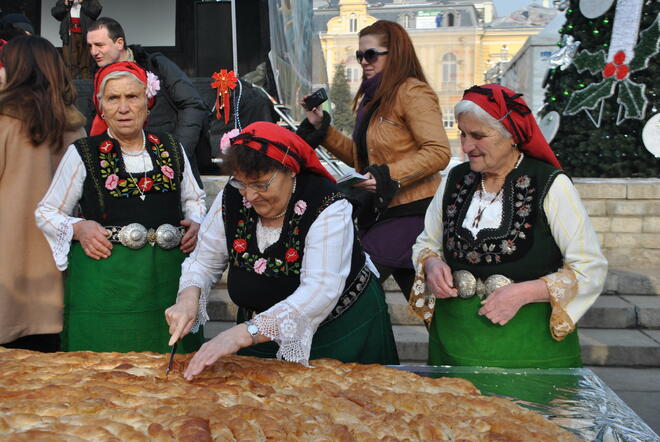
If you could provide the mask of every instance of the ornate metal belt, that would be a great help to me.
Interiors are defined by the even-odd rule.
[[[161,225],[156,229],[150,228],[148,229],[144,226],[138,223],[134,223],[124,226],[104,226],[110,233],[109,240],[114,243],[119,243],[131,249],[140,249],[148,243],[152,246],[157,245],[163,249],[168,250],[176,247],[180,244],[185,231],[185,227],[176,227],[170,224],[165,224]]]
[[[458,292],[458,296],[462,298],[469,298],[476,295],[482,298],[486,297],[499,288],[514,283],[514,281],[507,277],[502,275],[496,274],[490,276],[484,281],[474,276],[473,274],[466,270],[459,270],[452,273],[454,285]]]

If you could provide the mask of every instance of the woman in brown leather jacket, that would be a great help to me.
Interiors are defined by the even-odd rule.
[[[449,144],[443,125],[437,95],[427,82],[409,36],[403,28],[394,22],[379,20],[359,32],[359,49],[355,54],[363,69],[363,80],[354,100],[353,107],[356,112],[356,122],[352,137],[346,136],[330,124],[330,116],[318,107],[307,111],[307,117],[297,132],[313,146],[322,145],[340,159],[369,178],[353,187],[360,201],[358,221],[362,243],[381,274],[381,281],[392,275],[407,298],[414,279],[411,251],[417,236],[422,232],[424,214],[441,180],[439,172],[448,164],[450,156]]]

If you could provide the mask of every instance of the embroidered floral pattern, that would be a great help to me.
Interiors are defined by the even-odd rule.
[[[477,180],[477,173],[471,171],[463,179],[462,183],[456,184],[455,191],[451,194],[449,203],[445,212],[445,217],[443,224],[445,253],[450,253],[455,258],[471,264],[492,263],[501,263],[504,258],[513,255],[520,247],[520,241],[528,238],[532,225],[529,219],[532,214],[534,199],[535,189],[529,176],[525,175],[518,177],[513,184],[513,208],[511,228],[505,235],[495,239],[479,241],[470,240],[459,233],[462,221],[460,214],[465,213],[470,202],[467,198],[474,184]]]
[[[264,256],[259,253],[248,253],[248,242],[253,239],[253,227],[256,223],[256,216],[250,203],[243,197],[243,203],[239,213],[239,219],[236,224],[236,230],[230,253],[233,264],[245,270],[251,271],[260,275],[269,276],[300,274],[301,265],[300,252],[301,245],[299,225],[308,203],[300,199],[295,203],[293,213],[288,223],[288,234],[285,238],[284,246],[285,250],[284,256],[277,258]]]
[[[155,191],[160,192],[175,191],[177,184],[175,180],[172,157],[158,137],[152,134],[147,134],[148,143],[146,148],[151,150],[156,160],[156,165],[153,172],[149,176],[138,178],[120,178],[120,167],[119,148],[113,140],[105,140],[98,146],[100,174],[105,181],[104,187],[108,190],[111,196],[118,198],[136,196],[143,192]]]

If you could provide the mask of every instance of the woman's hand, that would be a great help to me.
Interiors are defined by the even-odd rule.
[[[171,346],[189,333],[194,324],[197,317],[200,289],[196,287],[187,287],[181,294],[176,304],[170,307],[165,310],[165,317],[169,327],[169,332],[171,336],[168,345]]]
[[[368,172],[364,175],[368,177],[368,179],[367,180],[361,181],[353,185],[353,187],[360,188],[362,188],[370,192],[376,193],[377,184],[376,180],[370,172]]]
[[[522,306],[534,302],[549,302],[549,293],[545,282],[539,279],[506,285],[494,291],[482,302],[482,306],[478,313],[485,316],[495,324],[504,325],[514,317]]]
[[[436,298],[449,298],[458,296],[458,292],[453,286],[453,279],[451,269],[440,257],[431,257],[426,260],[424,264],[424,268],[426,276],[426,284]]]
[[[307,94],[309,95],[304,96],[300,103],[304,109],[308,120],[314,127],[316,129],[320,129],[323,118],[323,111],[320,106],[310,109],[312,110],[306,108],[304,100],[311,95]]]
[[[187,367],[183,375],[187,380],[191,380],[205,369],[206,367],[211,365],[221,357],[227,355],[232,354],[243,348],[252,345],[252,336],[247,332],[247,327],[244,323],[235,326],[219,334],[214,338],[202,345],[198,352],[194,355]]]
[[[200,226],[200,224],[189,219],[185,219],[179,222],[182,226],[186,227],[186,231],[183,237],[182,237],[180,249],[184,253],[191,253],[195,249],[197,241],[197,236]]]
[[[111,251],[113,247],[111,242],[107,239],[111,233],[97,222],[90,220],[83,220],[73,224],[73,239],[80,242],[86,255],[93,259],[99,260],[107,258],[111,255]]]

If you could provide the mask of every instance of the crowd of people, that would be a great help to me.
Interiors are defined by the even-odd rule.
[[[169,59],[128,44],[118,21],[103,16],[84,25],[88,50],[98,67],[93,79],[93,122],[87,135],[84,116],[76,109],[69,54],[63,61],[54,45],[35,35],[10,35],[0,42],[0,236],[0,345],[41,351],[166,352],[175,344],[179,352],[197,352],[183,374],[189,380],[223,356],[233,353],[305,363],[324,356],[347,362],[395,364],[399,361],[382,283],[392,275],[408,300],[410,309],[429,329],[428,363],[432,364],[509,367],[580,367],[581,361],[576,324],[603,289],[607,264],[579,195],[546,142],[521,95],[499,85],[490,84],[468,88],[455,108],[465,162],[446,171],[451,156],[437,97],[425,77],[409,36],[399,24],[381,20],[361,30],[356,57],[363,69],[362,82],[354,100],[355,129],[349,137],[337,129],[320,106],[308,109],[297,133],[271,122],[255,122],[222,138],[221,146],[230,178],[208,210],[192,154],[206,110],[189,78]],[[226,271],[229,296],[238,307],[237,324],[204,343],[203,328],[210,289]],[[340,188],[314,152],[320,145],[366,177],[348,190]],[[56,4],[70,14],[101,13],[98,1],[61,1]]]

